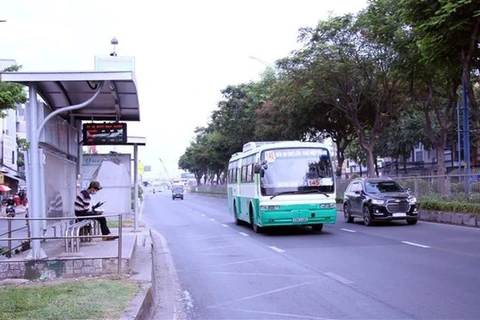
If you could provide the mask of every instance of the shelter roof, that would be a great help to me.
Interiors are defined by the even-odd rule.
[[[139,101],[134,73],[130,71],[57,71],[53,72],[8,72],[0,73],[0,81],[20,83],[27,86],[36,85],[38,94],[53,111],[66,107],[82,103],[92,97],[99,85],[103,82],[105,83],[98,97],[90,104],[82,108],[59,114],[62,118],[69,119],[73,116],[75,120],[92,121],[140,121]]]

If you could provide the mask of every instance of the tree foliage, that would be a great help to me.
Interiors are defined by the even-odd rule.
[[[24,90],[23,91],[24,86],[16,83],[6,82],[0,82],[0,118],[3,118],[7,116],[7,110],[11,109],[15,110],[17,108],[17,104],[21,103],[25,103],[27,100],[27,96]],[[21,69],[21,66],[15,65],[4,69],[2,72],[15,72]]]
[[[336,145],[338,168],[347,156],[367,165],[369,175],[375,175],[376,155],[392,158],[402,162],[404,170],[414,147],[420,143],[438,150],[438,173],[445,172],[444,150],[453,132],[458,91],[463,76],[467,87],[470,102],[478,122],[480,118],[472,80],[479,76],[479,35],[480,9],[477,0],[370,0],[366,9],[356,14],[333,16],[321,21],[314,27],[301,28],[298,41],[304,44],[302,48],[277,61],[274,68],[268,68],[259,81],[246,84],[230,85],[222,91],[223,96],[206,128],[199,128],[197,137],[179,161],[181,168],[219,182],[224,179],[228,160],[232,154],[241,150],[244,143],[257,140],[289,140],[320,141],[330,137]]]

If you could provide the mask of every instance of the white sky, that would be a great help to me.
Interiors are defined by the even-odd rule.
[[[139,158],[145,165],[151,165],[154,172],[160,170],[160,157],[171,175],[178,173],[178,160],[193,139],[195,127],[206,126],[212,112],[221,98],[220,91],[228,86],[259,80],[266,66],[251,56],[270,64],[276,60],[285,57],[297,46],[298,29],[302,27],[313,27],[331,13],[338,15],[350,12],[357,12],[366,6],[367,0],[289,0],[190,0],[136,1],[112,0],[0,0],[0,20],[8,20],[0,25],[0,59],[14,59],[23,67],[22,71],[93,70],[95,55],[107,55],[114,49],[109,40],[116,36],[119,43],[116,47],[117,56],[134,56],[136,65],[135,75],[139,94],[141,123],[129,124],[127,134],[147,137],[147,146],[139,148]]]

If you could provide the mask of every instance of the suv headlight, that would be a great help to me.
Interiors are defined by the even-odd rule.
[[[414,196],[410,196],[408,199],[408,201],[411,205],[415,204],[417,200]]]
[[[371,199],[371,203],[377,205],[382,205],[384,204],[384,200]]]

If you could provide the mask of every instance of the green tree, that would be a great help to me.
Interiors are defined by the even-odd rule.
[[[410,54],[405,57],[410,67],[406,69],[411,79],[411,92],[417,105],[423,110],[425,117],[425,131],[437,153],[438,166],[437,170],[440,192],[444,192],[446,168],[445,161],[445,152],[447,137],[455,125],[455,111],[458,99],[458,94],[462,81],[462,74],[466,81],[470,94],[473,98],[470,102],[478,116],[478,112],[470,82],[470,76],[472,61],[478,59],[478,20],[479,8],[475,1],[464,0],[460,1],[419,1],[401,0],[399,3],[400,13],[404,23],[411,29],[412,40],[408,48]],[[476,49],[471,49],[472,44]]]
[[[24,90],[24,86],[16,83],[6,82],[0,82],[0,118],[4,118],[7,114],[7,110],[11,109],[15,110],[17,108],[17,104],[21,103],[25,103],[27,100],[27,96]],[[2,72],[15,72],[21,69],[21,66],[16,65],[4,69]]]
[[[465,79],[470,104],[477,121],[480,121],[480,115],[478,103],[475,97],[475,92],[472,79],[472,75],[478,78],[480,51],[479,43],[480,39],[480,6],[478,0],[424,0],[420,1],[414,0],[401,0],[398,2],[404,21],[412,28],[416,35],[416,43],[420,52],[421,61],[430,67],[445,70],[449,78],[455,77],[454,82],[461,83],[461,76]]]
[[[17,147],[17,153],[18,155],[17,160],[17,164],[19,168],[21,168],[25,166],[25,156],[24,152],[28,150],[29,148],[29,144],[25,138],[21,138],[17,137],[16,139]]]
[[[406,98],[407,82],[395,74],[399,56],[394,47],[396,36],[388,33],[398,30],[393,26],[399,26],[397,20],[380,19],[386,14],[383,12],[367,11],[357,15],[347,15],[339,17],[333,17],[326,21],[321,21],[315,29],[307,28],[303,29],[300,38],[305,44],[304,50],[298,52],[297,56],[304,56],[304,62],[297,67],[311,70],[310,80],[316,82],[316,88],[315,93],[319,101],[339,109],[354,127],[358,142],[365,152],[369,176],[375,176],[374,148],[382,132],[387,128],[391,121],[395,120],[408,103]],[[382,34],[375,35],[368,32],[368,28],[373,22],[393,25],[392,27],[381,29]],[[393,39],[390,45],[386,45],[385,38]]]
[[[410,156],[415,146],[421,143],[428,149],[431,145],[429,139],[425,132],[424,127],[425,119],[424,115],[421,111],[410,108],[409,110],[404,111],[398,121],[391,124],[380,138],[376,148],[376,153],[381,157],[390,157],[395,159],[395,168],[397,176],[399,172],[399,159],[402,163],[404,173],[407,173],[407,161]]]

